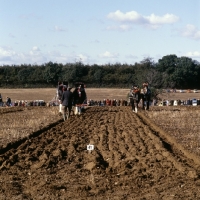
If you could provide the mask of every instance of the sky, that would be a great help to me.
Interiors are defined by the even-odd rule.
[[[91,65],[96,64],[98,65],[119,63],[124,64],[133,64],[140,62],[146,58],[151,58],[156,62],[164,56],[174,54],[179,57],[186,56],[200,62],[200,0],[98,0],[0,0],[0,65],[42,64],[50,62],[64,63],[62,64],[80,62]]]

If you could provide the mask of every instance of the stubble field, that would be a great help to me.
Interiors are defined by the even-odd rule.
[[[0,199],[125,199],[169,199],[200,199],[200,146],[199,137],[200,131],[199,120],[200,107],[185,106],[169,107],[150,107],[150,111],[139,110],[138,114],[133,113],[129,106],[108,107],[110,106],[100,107],[87,107],[84,113],[79,116],[72,115],[68,121],[63,122],[57,107],[24,107],[4,108],[0,109],[0,120],[1,126],[0,133],[0,180],[1,184],[0,193]],[[125,99],[129,90],[118,89],[114,90],[104,89],[86,89],[88,98],[99,100],[106,98],[115,99]],[[46,94],[44,89],[32,96],[29,90],[29,97],[25,91],[16,94],[13,90],[7,95],[12,98],[28,100],[41,99],[49,102],[55,95],[55,90],[49,88]],[[94,144],[94,150],[88,152],[87,145]],[[8,94],[1,91],[3,97]]]
[[[11,98],[13,100],[11,101],[20,100],[25,100],[29,101],[36,100],[43,100],[46,102],[48,102],[55,98],[56,94],[56,88],[47,88],[43,89],[0,89],[0,94],[2,94],[4,102],[5,101],[7,96]],[[98,89],[94,88],[86,88],[87,96],[88,99],[98,100],[102,100],[107,98],[110,99],[123,99],[127,98],[127,95],[130,90],[128,89],[116,89],[102,88]],[[72,90],[73,92],[73,87]]]

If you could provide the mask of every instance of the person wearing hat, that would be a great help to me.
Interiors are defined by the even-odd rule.
[[[61,100],[62,106],[62,112],[64,121],[70,117],[70,114],[72,109],[73,93],[71,92],[71,88],[69,85],[68,87],[66,86],[63,87],[64,89]]]
[[[75,106],[75,114],[79,114],[80,115],[82,111],[83,105],[86,101],[87,103],[87,97],[84,86],[80,85],[73,91],[74,104]]]
[[[151,97],[151,89],[150,91],[148,82],[144,82],[143,85],[143,90],[142,88],[143,92],[141,97],[142,99],[142,108],[146,110],[149,110],[149,106]]]
[[[137,113],[138,109],[138,105],[140,98],[140,90],[138,85],[134,85],[130,91],[129,96],[130,102],[132,109],[133,112]]]
[[[11,106],[11,98],[9,97],[7,97],[6,106]]]

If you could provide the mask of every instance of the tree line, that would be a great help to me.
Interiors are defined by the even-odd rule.
[[[141,85],[144,81],[148,81],[152,89],[153,88],[159,89],[166,88],[194,88],[198,89],[200,85],[200,63],[187,57],[177,57],[176,55],[172,54],[163,57],[156,62],[151,58],[147,57],[140,62],[133,64],[124,64],[118,63],[112,64],[96,65],[98,64],[90,65],[84,64],[80,62],[62,64],[50,62],[39,65],[35,64],[7,65],[0,66],[0,88],[25,88],[48,87],[56,87],[59,80],[60,81],[68,81],[71,86],[73,86],[75,82],[84,82],[87,87],[112,87],[129,88],[134,84]]]

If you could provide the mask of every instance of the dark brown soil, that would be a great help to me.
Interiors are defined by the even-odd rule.
[[[176,141],[148,119],[142,111],[137,114],[133,113],[129,107],[91,107],[79,116],[73,116],[67,121],[61,122],[22,142],[19,146],[15,145],[11,146],[9,150],[0,154],[0,199],[61,199],[103,199],[107,199],[162,200],[169,200],[173,199],[188,200],[200,199],[200,159],[188,153]],[[90,144],[94,145],[94,150],[89,152],[86,147]]]

